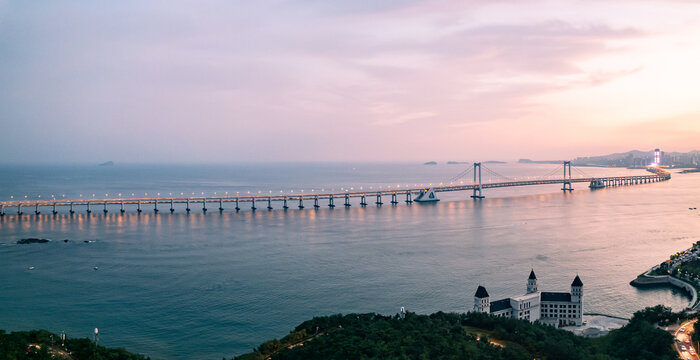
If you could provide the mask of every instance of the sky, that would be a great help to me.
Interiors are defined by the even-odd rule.
[[[48,1],[0,0],[0,163],[92,162],[201,163],[314,161],[384,161],[564,159],[632,150],[688,151],[700,148],[700,3],[696,1],[640,1],[417,0],[159,1]]]

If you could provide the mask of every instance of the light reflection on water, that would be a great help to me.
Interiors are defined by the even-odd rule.
[[[585,311],[627,316],[640,307],[664,303],[680,309],[688,303],[683,294],[663,289],[640,291],[627,285],[638,273],[700,239],[699,213],[687,210],[700,202],[697,174],[677,175],[669,182],[590,191],[581,186],[571,194],[562,194],[556,186],[486,191],[484,201],[466,200],[467,192],[442,194],[440,203],[359,208],[359,199],[348,210],[343,207],[299,210],[217,211],[184,213],[184,206],[171,215],[168,211],[118,214],[118,206],[105,215],[100,210],[88,215],[78,210],[76,214],[5,216],[0,223],[0,315],[0,327],[11,329],[46,328],[56,331],[66,330],[70,336],[88,336],[94,327],[100,328],[103,343],[166,358],[219,358],[245,352],[266,339],[281,336],[302,321],[317,315],[354,312],[396,313],[400,306],[422,313],[469,310],[477,283],[485,285],[494,299],[522,293],[531,267],[536,270],[542,291],[567,291],[574,276],[578,273],[585,284]],[[41,237],[57,240],[47,244],[13,245],[18,238]]]

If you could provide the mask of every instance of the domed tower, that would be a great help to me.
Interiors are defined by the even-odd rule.
[[[574,302],[582,303],[583,291],[583,284],[580,278],[577,274],[571,285],[571,301]]]
[[[483,286],[479,285],[476,292],[474,296],[474,312],[490,313],[490,303],[489,294]]]
[[[537,283],[537,279],[533,269],[531,269],[530,276],[529,274],[527,285],[527,294],[534,293],[538,292]]]

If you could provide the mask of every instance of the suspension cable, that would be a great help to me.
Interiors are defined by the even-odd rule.
[[[487,167],[482,164],[482,168],[489,174],[495,176],[495,177],[507,180],[512,180],[512,178],[508,177],[498,173],[491,169]]]
[[[580,169],[576,167],[572,167],[573,170],[577,171],[577,172],[585,177],[591,178],[594,176],[591,176],[588,174],[584,172]]]
[[[469,168],[454,176],[447,181],[448,182],[453,182],[461,179],[462,178],[463,178],[473,171],[473,167],[469,167]]]
[[[560,165],[558,166],[546,174],[542,176],[544,177],[543,178],[549,177],[560,171],[562,171],[563,167],[563,165]]]

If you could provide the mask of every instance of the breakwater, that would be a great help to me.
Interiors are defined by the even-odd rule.
[[[698,297],[697,291],[694,286],[687,282],[669,275],[650,275],[650,272],[658,268],[658,265],[653,267],[630,282],[630,285],[640,288],[663,286],[672,286],[678,288],[687,292],[691,297],[688,308],[697,312],[698,307],[697,303]]]

